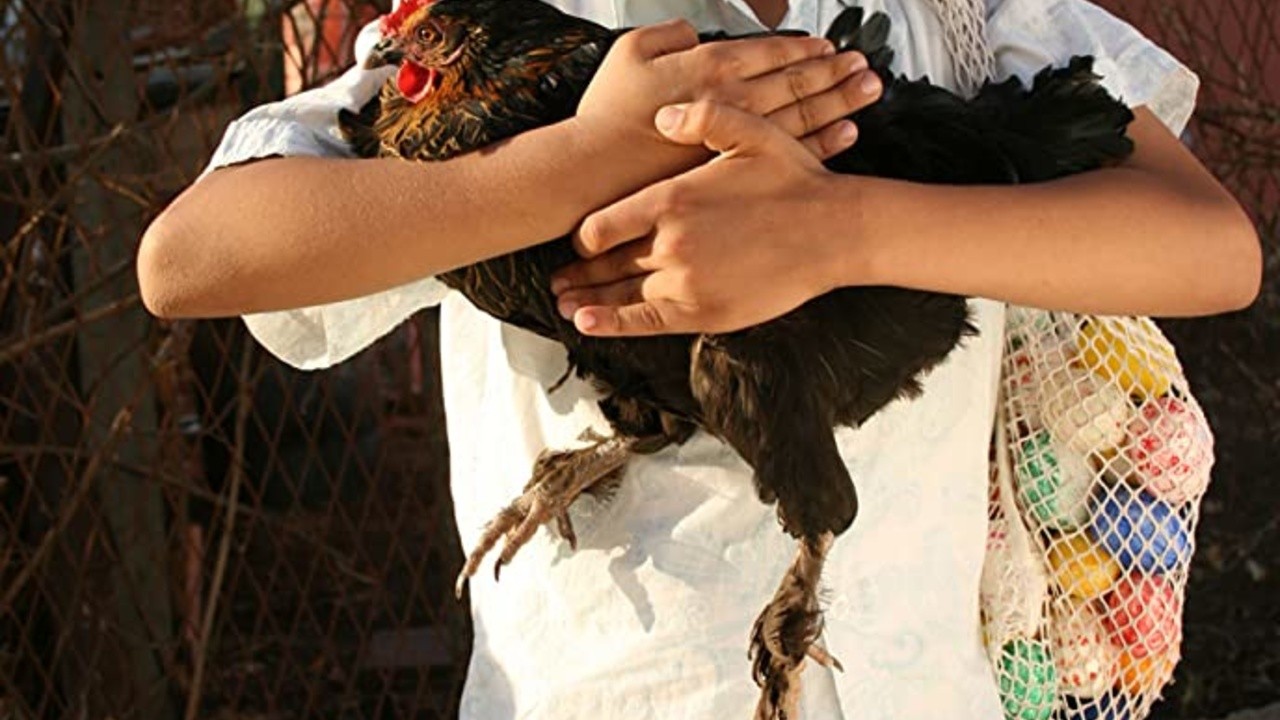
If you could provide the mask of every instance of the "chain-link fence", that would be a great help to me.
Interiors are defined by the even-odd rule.
[[[0,515],[0,718],[453,718],[471,639],[465,606],[452,599],[451,581],[461,560],[450,508],[433,314],[422,313],[369,351],[324,374],[294,373],[255,347],[237,322],[159,322],[140,306],[132,267],[137,241],[148,220],[199,172],[228,121],[255,104],[323,81],[348,64],[354,31],[390,3],[355,0],[0,0],[0,124],[5,130],[0,163]],[[1254,211],[1275,268],[1280,134],[1280,11],[1272,0],[1129,1],[1112,3],[1200,71],[1206,87],[1189,142]],[[1273,370],[1280,302],[1272,290],[1254,311],[1214,321],[1168,324],[1219,434],[1220,471],[1206,507],[1203,550],[1188,609],[1187,665],[1219,651],[1211,582],[1262,572],[1273,596],[1279,571],[1225,541],[1215,556],[1215,526],[1277,477],[1262,442],[1279,436],[1280,384]],[[1174,697],[1192,711],[1210,707],[1223,680],[1180,677]],[[1274,697],[1280,672],[1275,663],[1239,686],[1242,699]],[[1274,612],[1257,640],[1234,638],[1237,649],[1278,640]],[[1256,546],[1275,541],[1275,522],[1258,513]]]
[[[60,0],[8,4],[4,12],[5,56],[0,111],[6,138],[0,164],[0,235],[5,241],[0,360],[0,718],[44,718],[453,717],[468,647],[467,613],[450,593],[460,554],[452,524],[431,315],[421,315],[367,354],[329,373],[293,373],[256,348],[236,322],[157,323],[139,305],[132,260],[145,223],[199,171],[229,120],[254,104],[324,80],[347,63],[355,29],[380,9],[363,3],[246,1],[193,2]]]

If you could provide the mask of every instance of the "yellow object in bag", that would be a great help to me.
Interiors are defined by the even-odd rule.
[[[1083,320],[1076,339],[1080,362],[1101,379],[1114,382],[1129,395],[1147,399],[1159,398],[1169,393],[1175,378],[1181,375],[1177,360],[1164,337],[1148,318],[1133,318],[1089,317]]]

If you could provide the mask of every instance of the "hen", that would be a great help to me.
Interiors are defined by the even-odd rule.
[[[618,482],[630,454],[655,452],[702,429],[726,441],[752,466],[759,499],[776,505],[781,524],[799,543],[797,558],[750,633],[753,676],[762,689],[756,718],[795,718],[800,667],[808,656],[827,665],[836,662],[814,642],[822,630],[817,583],[832,540],[850,526],[858,509],[854,485],[833,439],[834,426],[857,426],[894,399],[918,395],[921,377],[973,331],[963,297],[889,287],[837,289],[776,320],[732,334],[618,339],[585,338],[559,316],[550,287],[550,274],[576,258],[567,238],[559,238],[515,253],[449,271],[439,278],[495,318],[563,343],[572,367],[601,389],[599,404],[615,433],[577,451],[543,452],[525,492],[489,523],[459,578],[459,588],[504,537],[494,575],[543,524],[553,521],[571,545],[576,541],[567,509],[582,492]],[[393,63],[400,68],[376,98],[356,113],[342,111],[339,123],[358,154],[437,162],[478,149],[524,131],[569,118],[607,51],[620,33],[563,13],[537,0],[407,0],[383,22],[384,38],[367,61],[370,68]],[[927,82],[892,75],[888,17],[851,7],[840,13],[827,34],[839,50],[861,50],[885,83],[881,101],[851,116],[861,131],[856,146],[825,163],[833,171],[948,184],[1006,184],[1043,181],[1117,162],[1133,150],[1124,132],[1133,115],[1099,86],[1089,58],[1074,58],[1066,68],[1043,70],[1028,90],[1016,79],[987,85],[970,101]]]

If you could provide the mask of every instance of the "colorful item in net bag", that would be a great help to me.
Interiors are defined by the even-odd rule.
[[[1081,599],[1087,600],[1099,597],[1111,589],[1122,573],[1121,565],[1103,548],[1097,545],[1084,535],[1076,534],[1053,541],[1049,549],[1048,557],[1055,583],[1063,592]]]
[[[1022,503],[1031,510],[1037,520],[1050,527],[1065,530],[1075,529],[1087,523],[1090,513],[1088,501],[1094,478],[1094,471],[1082,457],[1059,448],[1047,431],[1041,430],[1021,443],[1017,470],[1018,488]]]
[[[1030,430],[1040,427],[1038,390],[1043,378],[1048,376],[1054,368],[1064,366],[1072,360],[1077,353],[1073,339],[1061,337],[1058,332],[1069,325],[1055,321],[1046,311],[1030,312],[1031,320],[1018,324],[1017,329],[1009,331],[1003,376],[1012,384],[1007,393],[1014,419]]]
[[[1060,445],[1084,457],[1122,446],[1134,409],[1127,396],[1117,388],[1080,369],[1061,367],[1046,377],[1039,391],[1041,421]]]
[[[1077,335],[1078,360],[1093,373],[1103,380],[1116,382],[1125,393],[1145,399],[1156,398],[1168,394],[1172,385],[1172,379],[1180,376],[1179,366],[1170,346],[1151,321],[1144,319],[1110,318],[1092,317],[1083,322]]]
[[[1172,679],[1177,662],[1175,648],[1170,648],[1165,651],[1139,658],[1126,651],[1120,653],[1118,663],[1120,678],[1119,688],[1132,695],[1155,695]]]
[[[1074,335],[1070,330],[1069,323],[1062,322],[1050,311],[1021,307],[1011,307],[1007,315],[1006,334],[1010,347],[1015,350],[1026,348],[1036,349],[1036,354],[1041,354],[1039,347],[1071,340]]]
[[[1177,590],[1164,576],[1133,573],[1120,581],[1104,598],[1106,609],[1101,619],[1110,641],[1119,647],[1134,661],[1158,655],[1172,648],[1176,648],[1181,637],[1182,600]]]
[[[1049,591],[1048,576],[1030,538],[1021,538],[1022,542],[1016,542],[1009,535],[1008,520],[1002,516],[992,521],[988,539],[988,551],[985,559],[980,587],[980,598],[987,621],[986,630],[992,642],[1001,645],[1012,638],[1035,635],[1041,623],[1044,603]]]
[[[1129,709],[1130,705],[1128,697],[1124,693],[1112,691],[1095,698],[1084,698],[1067,695],[1063,697],[1063,702],[1055,716],[1058,720],[1129,720],[1132,716]]]
[[[1055,704],[1058,685],[1056,669],[1045,642],[1023,638],[1017,638],[1005,644],[1001,651],[998,678],[999,689],[1006,718],[1010,720],[1047,720],[1051,717]]]
[[[1100,486],[1091,501],[1092,515],[1088,529],[1092,536],[1110,552],[1126,570],[1141,570],[1145,572],[1168,572],[1189,564],[1192,548],[1187,523],[1175,509],[1144,491],[1135,492],[1124,484]]]
[[[1028,431],[1041,428],[1039,388],[1045,378],[1049,376],[1055,368],[1067,366],[1076,353],[1074,343],[1063,340],[1053,333],[1053,326],[1042,329],[1036,328],[1037,334],[1030,340],[1024,338],[1019,344],[1017,336],[1010,341],[1013,348],[1006,357],[1004,375],[1006,381],[1012,384],[1007,391],[1012,418]],[[1048,317],[1042,313],[1039,317]]]
[[[1012,384],[1008,393],[1010,408],[1014,419],[1027,429],[1039,427],[1041,423],[1035,389],[1037,384],[1034,358],[1030,350],[1024,347],[1019,348],[1006,358],[1005,375]]]
[[[1080,698],[1093,698],[1102,695],[1116,683],[1119,649],[1109,642],[1099,614],[1090,605],[1067,599],[1062,599],[1054,603],[1050,631],[1052,654],[1063,691]]]
[[[1157,496],[1177,506],[1203,494],[1209,483],[1213,460],[1213,437],[1203,417],[1182,401],[1170,395],[1145,403],[1128,425],[1129,440],[1125,447],[1125,453],[1135,469],[1133,479]]]

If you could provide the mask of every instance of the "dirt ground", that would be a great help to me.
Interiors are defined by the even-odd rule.
[[[1248,311],[1212,319],[1161,323],[1176,345],[1195,392],[1202,403],[1215,430],[1217,459],[1213,483],[1206,497],[1185,613],[1184,658],[1162,704],[1151,717],[1162,720],[1223,717],[1241,709],[1262,707],[1280,701],[1280,540],[1280,472],[1275,463],[1280,457],[1280,246],[1280,234],[1275,226],[1264,229],[1267,265],[1262,295]]]

